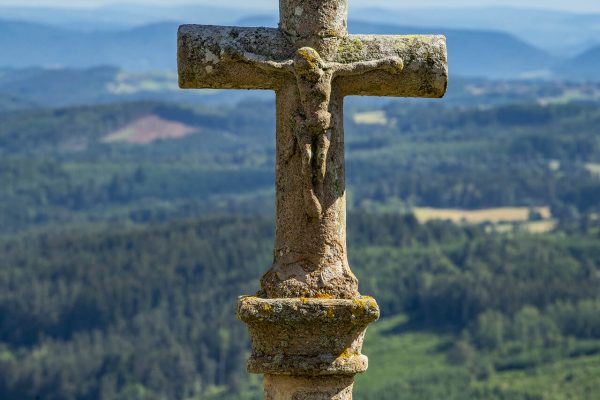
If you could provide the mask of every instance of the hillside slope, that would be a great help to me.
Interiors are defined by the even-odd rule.
[[[564,63],[557,68],[558,73],[568,79],[578,81],[598,81],[600,78],[600,45],[592,48]]]
[[[491,79],[498,78],[520,78],[530,76],[545,75],[557,60],[544,51],[529,44],[510,34],[498,31],[476,30],[436,27],[423,28],[391,24],[384,24],[351,19],[348,24],[348,31],[353,34],[380,34],[384,35],[423,34],[444,34],[447,38],[449,56],[450,72],[454,76],[482,77]],[[263,15],[241,19],[238,24],[245,26],[277,26],[276,20],[273,16]]]
[[[477,30],[463,30],[443,28],[425,28],[403,27],[355,21],[350,21],[349,28],[352,33],[363,34],[443,34],[447,36],[450,70],[452,74],[462,76],[473,76],[489,78],[519,78],[527,76],[543,75],[554,62],[554,58],[541,50],[509,34],[501,32]]]
[[[0,21],[0,54],[4,54],[0,61],[0,67],[58,66],[76,68],[104,65],[111,65],[134,71],[157,69],[164,70],[175,70],[176,38],[177,24],[171,23],[152,24],[133,29],[118,31],[88,32],[73,31],[37,24],[8,21]],[[451,70],[454,75],[494,78],[515,78],[533,74],[539,74],[552,66],[554,59],[546,53],[506,33],[487,31],[473,31],[439,28],[424,29],[355,21],[350,21],[351,33],[396,34],[438,33],[447,35],[450,55]],[[269,16],[242,20],[241,25],[276,26],[275,20]]]
[[[259,278],[270,263],[273,238],[272,220],[259,218],[211,217],[136,228],[120,226],[102,227],[87,225],[0,239],[0,399],[105,400],[260,400],[257,380],[251,381],[244,367],[248,352],[247,330],[235,317],[236,296],[256,292]],[[596,377],[600,368],[600,303],[596,289],[600,279],[599,266],[594,264],[600,250],[595,236],[503,237],[441,223],[419,225],[411,216],[349,214],[350,258],[364,293],[376,295],[384,318],[370,329],[364,353],[370,356],[371,368],[356,384],[356,400],[397,400],[399,392],[405,400],[596,400],[592,395],[600,390]]]
[[[138,28],[123,30],[86,32],[55,27],[39,24],[16,21],[0,21],[0,67],[29,67],[33,66],[81,68],[102,65],[113,65],[132,70],[148,70],[153,69],[174,70],[176,66],[176,34],[178,25],[174,23],[162,23],[147,25]]]

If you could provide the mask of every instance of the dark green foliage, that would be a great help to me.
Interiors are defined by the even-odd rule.
[[[204,392],[211,386],[228,385],[232,391],[242,383],[246,339],[243,326],[233,322],[236,295],[256,292],[257,277],[267,268],[271,241],[271,223],[246,219],[214,219],[209,221],[182,223],[145,230],[126,230],[118,233],[99,230],[45,234],[4,241],[0,244],[0,341],[7,347],[0,360],[0,393],[6,393],[0,398],[89,399],[111,399],[147,391],[158,398],[181,399]]]
[[[248,379],[243,366],[247,355],[245,327],[234,319],[235,296],[255,293],[260,275],[269,268],[273,237],[271,216],[273,208],[274,157],[274,111],[270,102],[242,103],[233,110],[147,102],[59,109],[6,112],[0,116],[0,266],[0,399],[83,400],[259,400],[261,382]],[[389,125],[365,128],[347,120],[349,202],[355,211],[348,216],[350,261],[361,283],[361,293],[376,295],[384,317],[408,315],[409,321],[383,333],[392,336],[415,331],[448,335],[438,352],[445,372],[419,376],[357,395],[357,399],[409,399],[537,400],[543,398],[520,390],[485,385],[500,373],[533,372],[549,363],[600,355],[600,228],[596,215],[600,210],[600,182],[585,164],[600,164],[599,111],[586,104],[497,106],[484,109],[421,107],[395,103],[385,108]],[[394,208],[396,204],[441,207],[550,206],[561,224],[557,232],[544,236],[487,234],[484,227],[461,227],[441,221],[420,225],[413,215],[382,214],[383,207]],[[143,145],[103,142],[104,137],[143,116],[154,116],[191,126],[195,132],[186,138]]]
[[[142,399],[233,398],[249,390],[243,365],[247,354],[245,327],[234,319],[235,297],[256,292],[259,275],[269,267],[272,242],[271,220],[232,217],[203,219],[141,228],[77,228],[0,239],[0,398],[86,399]],[[384,316],[404,312],[414,315],[411,324],[401,330],[448,328],[464,335],[446,350],[449,363],[460,368],[446,376],[428,377],[426,381],[416,381],[409,387],[387,387],[372,395],[384,399],[401,389],[411,398],[438,398],[445,391],[449,399],[468,392],[471,399],[529,398],[503,390],[490,392],[470,386],[471,376],[483,379],[495,370],[530,368],[561,357],[576,357],[600,351],[596,320],[598,305],[598,242],[582,237],[565,240],[524,236],[513,239],[490,236],[476,229],[463,229],[446,223],[416,224],[412,216],[350,214],[351,262],[362,284],[362,293],[377,294]],[[589,340],[570,342],[567,336]],[[480,362],[487,353],[491,364]]]
[[[348,160],[349,181],[353,188],[351,200],[356,207],[370,202],[384,203],[393,197],[411,205],[450,208],[481,208],[514,205],[524,206],[546,204],[558,208],[567,204],[585,212],[597,209],[600,199],[598,179],[586,171],[583,163],[600,163],[600,140],[596,127],[600,125],[600,113],[595,105],[572,104],[557,106],[517,105],[495,107],[483,110],[473,109],[460,110],[434,106],[426,108],[403,105],[388,105],[386,112],[389,119],[394,122],[390,126],[371,129],[369,137],[362,136],[359,143],[379,144],[377,148],[355,147]],[[349,136],[365,127],[348,123]],[[559,161],[557,169],[550,168],[551,161]],[[352,151],[353,142],[348,144]]]
[[[275,153],[273,104],[266,102],[240,103],[235,111],[146,102],[66,109],[14,112],[3,115],[0,127],[0,179],[4,183],[0,193],[0,231],[8,232],[39,225],[71,222],[127,220],[135,223],[159,221],[211,212],[242,213],[250,210],[261,214],[272,213]],[[349,205],[354,208],[378,209],[390,202],[416,206],[472,208],[549,205],[558,219],[565,224],[600,211],[600,180],[586,168],[586,164],[600,164],[599,112],[596,107],[580,103],[557,106],[513,105],[481,110],[389,105],[385,110],[392,124],[366,129],[348,120],[348,175]],[[122,143],[109,144],[101,141],[109,134],[144,116],[155,116],[191,127],[196,132],[182,139],[156,142],[145,146]]]
[[[470,385],[471,379],[470,375],[464,371],[454,371],[443,374],[429,375],[418,380],[414,380],[405,384],[391,385],[385,386],[373,393],[362,395],[360,400],[421,400],[425,399],[456,400],[472,399],[473,400],[543,400],[542,397],[534,396],[521,393],[514,391],[501,389],[497,388],[493,389],[478,389],[474,388]]]
[[[549,308],[548,313],[555,322],[557,326],[564,334],[586,339],[600,338],[600,299],[595,300],[582,300],[576,303],[571,302],[569,303],[560,302]]]

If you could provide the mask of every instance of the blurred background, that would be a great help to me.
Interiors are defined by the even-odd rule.
[[[268,92],[178,90],[176,71],[176,29],[180,23],[277,26],[277,0],[213,2],[141,1],[0,1],[0,400],[261,400],[261,379],[245,374],[248,343],[245,327],[234,318],[237,295],[254,293],[272,258],[274,205],[274,93]],[[444,33],[448,38],[451,84],[445,100],[348,97],[345,110],[348,187],[350,262],[361,283],[361,292],[377,297],[384,317],[369,330],[365,351],[372,363],[368,373],[358,379],[355,391],[357,400],[599,400],[600,388],[600,4],[595,1],[421,1],[417,9],[405,2],[350,0],[349,32],[381,34]]]

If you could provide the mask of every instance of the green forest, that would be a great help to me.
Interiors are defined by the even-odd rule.
[[[268,219],[240,217],[213,217],[141,227],[71,229],[50,233],[28,233],[0,241],[0,262],[3,267],[0,276],[0,338],[0,399],[237,399],[260,398],[257,380],[248,380],[244,366],[248,354],[245,327],[234,318],[237,295],[256,293],[258,278],[268,267],[271,250],[273,222]],[[600,388],[597,377],[600,372],[600,227],[566,237],[560,233],[539,237],[524,235],[505,237],[487,234],[479,228],[464,228],[440,221],[421,225],[411,216],[359,213],[349,215],[350,258],[364,293],[376,295],[384,317],[368,337],[366,353],[371,355],[373,370],[359,380],[355,394],[358,399],[392,399],[402,392],[405,399],[442,398],[499,399],[594,398]],[[571,366],[560,369],[561,391],[550,396],[541,370],[563,364]],[[507,388],[499,383],[518,373],[525,373],[528,384],[521,388]],[[406,358],[406,350],[419,359],[422,374],[414,376],[413,366]],[[387,346],[395,347],[397,354],[390,355]]]
[[[273,211],[274,151],[274,104],[270,102],[244,102],[231,109],[145,102],[48,110],[5,112],[0,127],[0,176],[3,186],[0,196],[0,232],[16,232],[38,226],[106,221],[124,223],[165,222],[170,219],[210,213],[271,215]],[[575,103],[553,105],[517,104],[483,109],[420,105],[392,102],[384,107],[386,125],[360,125],[347,117],[347,161],[349,207],[355,209],[386,209],[388,204],[401,204],[404,211],[416,206],[474,209],[505,206],[551,206],[555,217],[573,221],[590,219],[600,211],[600,143],[597,128],[600,124],[600,110],[595,104]],[[180,124],[190,130],[190,134],[177,140],[160,140],[144,145],[128,142],[107,142],[106,138],[134,121],[149,117]],[[350,115],[359,112],[352,106]]]
[[[271,266],[274,222],[274,101],[267,99],[245,100],[233,106],[157,101],[112,102],[55,108],[0,94],[0,400],[261,400],[261,379],[245,372],[249,344],[245,326],[234,318],[237,296],[256,293],[260,276]],[[350,263],[361,284],[361,293],[376,297],[383,317],[369,329],[364,351],[370,358],[370,370],[356,380],[356,400],[600,400],[600,106],[592,100],[565,100],[565,92],[552,83],[460,82],[462,88],[479,87],[477,96],[464,89],[445,102],[348,99],[345,112],[348,188],[348,243]],[[494,230],[491,222],[474,224],[418,220],[414,208],[481,210],[499,207],[548,207],[555,225],[543,233],[530,233],[526,229]],[[530,221],[546,218],[531,211]]]

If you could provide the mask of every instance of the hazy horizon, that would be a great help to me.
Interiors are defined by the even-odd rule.
[[[561,0],[529,0],[525,6],[521,0],[454,0],[451,7],[444,0],[422,0],[416,8],[413,3],[403,2],[393,2],[382,0],[350,0],[351,6],[356,7],[380,7],[394,9],[414,9],[436,7],[443,8],[454,8],[473,7],[477,8],[500,7],[512,7],[528,9],[554,10],[583,13],[594,12],[600,12],[600,2],[588,0],[574,0],[567,3]],[[201,0],[194,2],[187,0],[129,0],[124,3],[111,0],[0,0],[0,6],[10,6],[80,8],[91,8],[109,5],[133,5],[137,4],[159,6],[190,5],[214,5],[213,1]],[[247,9],[276,10],[278,1],[274,0],[256,0],[249,4],[244,0],[230,0],[228,7],[241,7]]]

